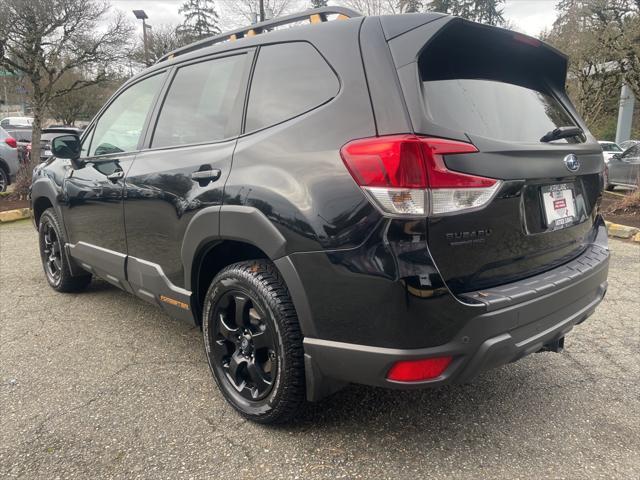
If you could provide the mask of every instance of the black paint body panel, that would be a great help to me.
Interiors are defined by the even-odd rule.
[[[607,257],[576,282],[589,289],[586,294],[572,288],[564,306],[562,295],[538,294],[516,307],[493,308],[473,295],[498,286],[520,288],[527,279],[560,269],[595,246],[606,252],[606,231],[597,210],[602,188],[602,155],[557,81],[566,61],[548,46],[539,58],[554,58],[549,69],[557,96],[587,134],[584,144],[510,145],[448,129],[427,119],[418,74],[418,57],[425,44],[450,24],[459,25],[462,20],[435,14],[386,17],[367,17],[275,31],[189,52],[151,67],[122,88],[152,73],[167,72],[135,152],[87,159],[82,165],[59,159],[50,160],[35,170],[31,204],[37,213],[48,202],[53,205],[65,226],[73,272],[88,270],[157,305],[173,316],[198,323],[200,280],[206,254],[222,242],[247,244],[274,262],[288,286],[306,340],[308,392],[332,391],[331,386],[321,388],[326,379],[353,381],[389,386],[384,377],[390,361],[451,351],[458,357],[454,364],[464,379],[485,364],[516,359],[538,345],[536,329],[540,326],[544,339],[554,339],[588,316],[605,294]],[[402,133],[411,133],[472,142],[479,153],[447,156],[445,163],[452,170],[499,179],[502,186],[493,200],[480,211],[441,217],[402,219],[385,217],[367,198],[343,164],[339,148],[354,139]],[[244,95],[234,113],[229,136],[222,141],[154,149],[150,142],[161,104],[177,68],[184,64],[230,53],[246,53],[250,61],[243,82]],[[309,42],[319,53],[340,81],[336,96],[299,115],[254,132],[244,131],[245,113],[253,69],[262,45],[277,45],[284,42]],[[547,231],[540,202],[540,187],[556,183],[571,183],[578,203],[576,224],[554,232]],[[579,174],[569,174],[561,159],[571,152],[582,162]],[[547,312],[527,325],[509,325],[533,310]],[[219,170],[219,176],[209,183],[193,179],[193,172]],[[336,371],[351,357],[365,369],[369,360],[373,369]],[[118,167],[127,174],[116,182],[105,178]],[[524,348],[516,343],[533,338]],[[472,26],[482,32],[496,30]]]

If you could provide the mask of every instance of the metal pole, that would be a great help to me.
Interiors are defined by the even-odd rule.
[[[7,92],[7,77],[3,77],[4,100],[4,105],[3,110],[5,110],[5,114],[9,112],[9,106]]]
[[[265,21],[265,15],[264,0],[259,0],[259,14],[260,20],[258,21],[262,22]]]
[[[616,135],[616,143],[620,143],[630,139],[632,126],[635,98],[633,93],[626,83],[624,83],[621,90],[619,111]]]
[[[143,25],[143,38],[145,57],[145,62],[148,67],[149,65],[149,53],[148,48],[147,33],[147,29],[145,20],[143,17],[142,21]]]

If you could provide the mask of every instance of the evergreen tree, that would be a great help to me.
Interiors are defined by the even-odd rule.
[[[419,0],[398,0],[398,6],[401,13],[416,13],[421,11],[422,7],[422,2]]]
[[[186,0],[179,9],[179,13],[184,15],[185,19],[178,29],[179,35],[190,42],[196,41],[221,33],[218,26],[219,18],[215,8],[213,0]]]
[[[311,4],[312,8],[317,8],[326,7],[328,3],[328,0],[311,0]]]
[[[477,22],[493,25],[500,25],[504,23],[503,10],[500,6],[505,3],[505,0],[431,0],[427,6],[428,10],[440,12],[458,16]]]

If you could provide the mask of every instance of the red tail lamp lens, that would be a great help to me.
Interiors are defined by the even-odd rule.
[[[349,171],[360,186],[375,187],[415,188],[423,188],[427,186],[426,174],[419,141],[414,135],[399,135],[398,136],[378,137],[355,140],[344,146],[341,151],[342,158]]]
[[[17,142],[14,138],[9,136],[10,137],[5,138],[5,142],[9,147],[13,148],[17,148]]]
[[[479,152],[473,144],[446,139],[418,137],[413,135],[395,135],[361,139],[350,142],[341,148],[341,156],[349,171],[358,184],[363,187],[404,188],[486,188],[495,184],[496,180],[448,170],[444,161],[443,155],[474,153]]]
[[[392,366],[387,375],[387,379],[402,382],[415,382],[433,379],[438,377],[445,371],[452,361],[452,356],[445,356],[443,357],[436,357],[424,359],[401,361],[397,362]]]

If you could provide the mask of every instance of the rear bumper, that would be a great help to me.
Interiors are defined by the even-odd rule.
[[[571,329],[591,315],[606,293],[609,256],[608,248],[593,244],[578,258],[552,271],[491,290],[467,294],[461,300],[484,304],[480,314],[468,321],[450,341],[439,346],[414,349],[400,349],[370,346],[305,337],[304,343],[308,399],[313,400],[319,399],[346,383],[356,383],[395,388],[415,388],[465,382],[481,372],[519,359],[563,338]],[[386,375],[393,363],[400,360],[423,358],[450,355],[455,358],[445,372],[438,378],[422,382],[403,383],[386,380]]]

